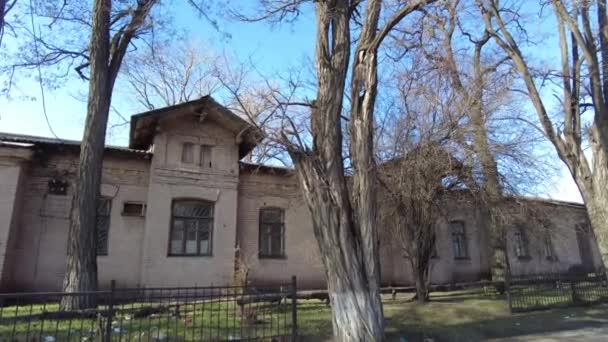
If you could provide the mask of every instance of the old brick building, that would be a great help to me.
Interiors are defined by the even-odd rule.
[[[105,287],[114,278],[119,286],[225,285],[234,281],[235,255],[239,255],[249,270],[249,280],[258,283],[285,281],[295,274],[303,287],[316,288],[324,287],[324,274],[313,234],[309,212],[299,193],[296,177],[291,170],[250,164],[240,161],[255,147],[261,136],[252,126],[208,97],[197,100],[132,116],[129,148],[108,146],[105,151],[102,186],[98,215],[98,261],[100,286]],[[59,290],[63,280],[73,176],[78,158],[79,142],[0,133],[0,278],[3,291]],[[508,240],[513,273],[564,271],[574,265],[585,264],[589,269],[599,266],[600,261],[595,239],[583,228],[587,226],[585,209],[577,204],[537,200],[535,205],[543,207],[551,221],[551,233],[543,238],[527,237],[524,229],[513,229]],[[473,207],[454,203],[449,216],[438,221],[437,257],[433,261],[432,281],[436,283],[478,279],[488,274],[490,254],[486,227],[481,224],[480,213]],[[382,280],[384,284],[400,285],[412,283],[411,273],[398,247],[382,239]]]

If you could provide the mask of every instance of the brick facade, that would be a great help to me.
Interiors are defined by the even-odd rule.
[[[292,170],[252,165],[238,161],[252,149],[254,137],[243,135],[248,126],[214,103],[201,100],[135,116],[131,133],[131,147],[136,149],[108,147],[105,151],[101,195],[111,199],[110,227],[108,237],[108,256],[98,256],[99,284],[103,289],[114,279],[120,287],[158,286],[226,285],[233,282],[237,251],[249,271],[249,281],[258,284],[286,282],[295,274],[301,287],[322,289],[325,277],[312,228],[309,211],[300,194],[296,178]],[[64,273],[68,225],[78,148],[77,142],[64,142],[41,138],[0,134],[0,278],[2,291],[60,291]],[[438,220],[438,257],[433,260],[432,282],[439,283],[475,280],[488,276],[490,251],[487,230],[475,206],[456,203],[450,204],[449,215]],[[517,258],[513,253],[513,232],[509,231],[509,255],[514,274],[563,271],[582,262],[575,227],[587,224],[584,206],[565,203],[534,201],[534,205],[546,211],[551,223],[556,260],[549,260],[543,255],[542,240],[531,233],[529,258]],[[168,256],[172,201],[178,199],[197,199],[214,202],[212,245],[212,256]],[[259,254],[259,211],[264,208],[281,208],[284,213],[284,256],[280,258],[261,258]],[[381,232],[382,283],[386,285],[405,285],[413,282],[408,263],[391,237]],[[469,259],[456,260],[453,255],[449,223],[453,220],[462,221],[466,228]],[[145,216],[127,216],[122,213],[124,202],[147,204]],[[197,155],[191,163],[182,163],[182,149],[185,143],[194,144]],[[65,181],[68,185],[66,194],[53,194],[49,186],[49,180]],[[593,267],[600,267],[599,253],[594,238],[589,236]],[[203,157],[203,146],[211,152]]]

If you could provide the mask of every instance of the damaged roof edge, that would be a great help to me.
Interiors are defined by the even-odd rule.
[[[194,112],[202,111],[206,108],[210,109],[209,114],[215,114],[215,120],[223,124],[230,130],[236,133],[240,137],[239,148],[239,156],[242,158],[252,150],[259,142],[263,138],[263,134],[258,128],[214,100],[211,96],[207,95],[199,99],[157,109],[131,116],[129,143],[129,147],[134,149],[141,150],[147,149],[152,145],[158,120],[168,115],[182,113],[187,110]]]
[[[76,140],[61,139],[55,138],[17,134],[0,132],[0,143],[9,146],[33,147],[37,145],[67,146],[76,148],[80,147],[81,142]],[[139,155],[142,156],[152,156],[151,152],[143,150],[132,149],[127,147],[122,146],[106,145],[104,150],[110,151],[114,151]]]

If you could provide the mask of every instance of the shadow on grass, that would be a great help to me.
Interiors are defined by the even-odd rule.
[[[597,307],[557,309],[548,311],[520,314],[489,319],[472,320],[468,322],[452,324],[447,319],[443,325],[428,319],[429,310],[424,310],[413,306],[408,308],[403,308],[396,311],[387,319],[387,336],[389,341],[403,341],[403,337],[407,342],[422,341],[430,337],[434,341],[482,341],[494,338],[516,337],[524,335],[572,330],[602,326],[608,325],[608,307]],[[467,308],[454,308],[450,310],[450,315],[465,317],[476,317],[486,311],[480,308],[476,313],[474,308]]]

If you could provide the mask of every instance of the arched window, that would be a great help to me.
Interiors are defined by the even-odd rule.
[[[260,210],[259,221],[259,258],[282,258],[285,256],[284,243],[284,210],[280,208],[264,208]]]
[[[175,200],[172,206],[172,217],[170,231],[169,256],[207,256],[212,254],[213,218],[213,203],[211,202],[196,200]]]

